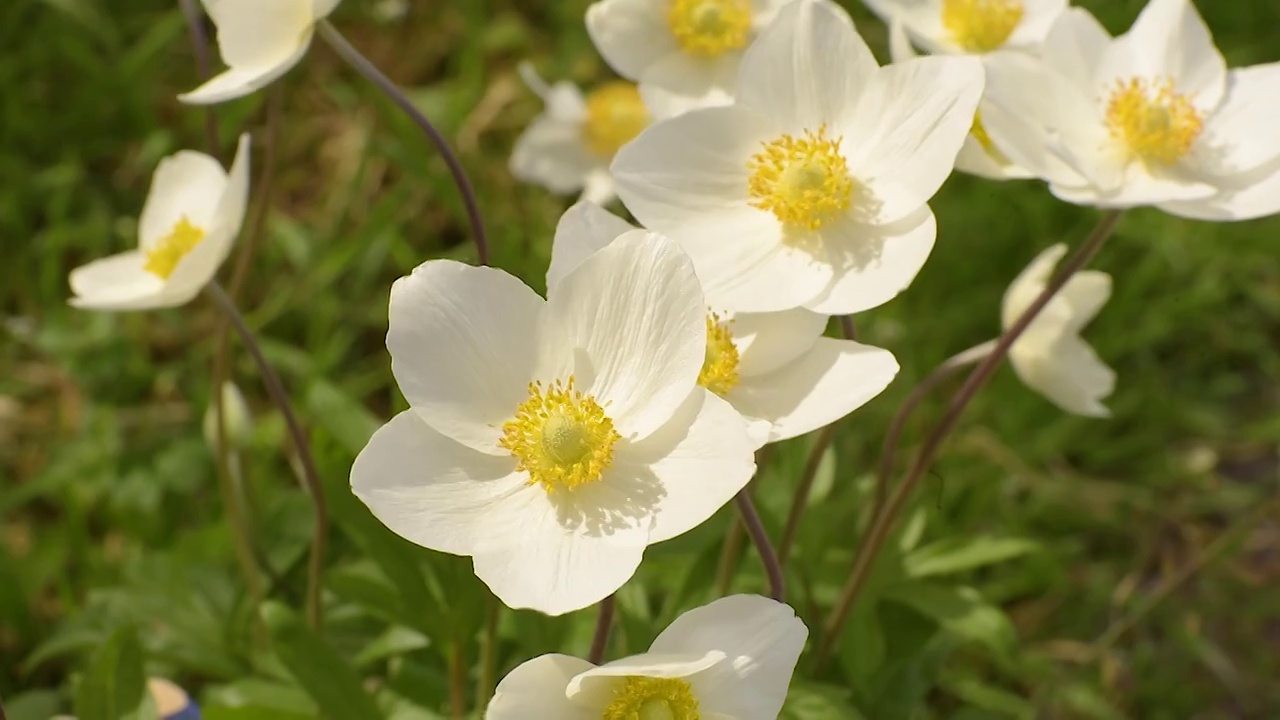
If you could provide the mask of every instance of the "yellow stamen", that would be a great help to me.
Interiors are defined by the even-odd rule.
[[[848,208],[852,201],[853,182],[844,157],[840,151],[841,138],[829,139],[825,136],[826,128],[824,123],[816,133],[806,130],[799,139],[787,134],[766,143],[747,163],[751,174],[748,187],[752,206],[772,212],[784,225],[815,231]]]
[[[700,720],[699,705],[688,682],[678,678],[657,678],[641,676],[626,676],[615,688],[612,702],[602,711],[601,720]]]
[[[1137,78],[1116,82],[1107,107],[1106,120],[1111,137],[1122,143],[1130,156],[1148,163],[1171,165],[1187,154],[1203,131],[1204,120],[1188,96],[1174,91],[1172,82],[1166,79],[1153,81]]]
[[[189,222],[186,216],[182,216],[175,225],[170,234],[157,242],[151,249],[147,251],[143,269],[163,279],[169,279],[182,259],[196,247],[205,236],[205,231]]]
[[[611,159],[618,149],[635,137],[650,123],[650,117],[635,84],[624,81],[611,81],[601,85],[589,94],[586,99],[587,116],[583,127],[584,140],[591,151],[602,158]]]
[[[974,53],[984,53],[993,51],[1003,46],[1024,16],[1024,6],[1022,0],[942,0],[941,23],[949,31],[957,44],[966,51]]]
[[[670,0],[667,17],[669,26],[679,46],[688,54],[703,57],[716,57],[726,52],[743,48],[749,43],[752,19],[751,0]]]
[[[996,147],[986,129],[980,112],[976,112],[974,118],[970,133],[988,155],[994,160],[1001,165],[1007,165],[1010,161],[998,147]]]
[[[566,385],[556,382],[546,389],[538,381],[529,385],[529,398],[518,407],[514,418],[503,425],[503,436],[498,443],[519,459],[517,470],[529,472],[529,484],[540,483],[549,492],[574,489],[599,480],[613,460],[613,446],[621,437],[616,431],[611,420],[594,398],[574,390],[574,377],[570,376]]]
[[[716,312],[707,314],[706,323],[707,334],[704,361],[697,380],[698,384],[717,395],[723,396],[738,384],[740,378],[738,373],[739,353],[733,342],[733,337],[729,327],[731,321],[722,319]]]

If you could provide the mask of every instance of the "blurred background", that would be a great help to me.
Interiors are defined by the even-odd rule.
[[[521,661],[546,652],[585,653],[596,618],[591,609],[558,619],[500,609],[461,559],[429,553],[387,533],[348,493],[347,470],[372,429],[402,407],[383,342],[390,282],[430,257],[475,260],[464,215],[443,163],[414,126],[321,43],[274,90],[217,107],[225,163],[241,130],[255,133],[255,198],[241,306],[283,378],[310,434],[333,510],[323,641],[299,623],[311,510],[294,477],[282,424],[244,351],[233,341],[231,373],[253,416],[232,459],[251,511],[263,592],[276,601],[260,619],[246,595],[202,422],[211,398],[217,310],[203,298],[177,310],[121,316],[69,309],[66,275],[76,265],[135,245],[136,218],[158,159],[181,148],[204,149],[204,113],[174,100],[199,81],[178,4],[156,0],[5,0],[0,5],[0,653],[0,690],[12,720],[41,720],[84,704],[91,688],[133,683],[124,672],[170,677],[201,701],[207,718],[436,718],[476,712],[494,681]],[[1084,334],[1119,375],[1110,421],[1067,416],[1021,385],[1007,367],[970,408],[861,600],[834,662],[819,672],[803,658],[784,718],[1280,718],[1280,261],[1280,221],[1199,224],[1140,209],[1130,214],[1094,266],[1114,275],[1115,297]],[[909,291],[857,320],[860,340],[892,350],[904,368],[889,391],[841,423],[818,469],[816,489],[789,568],[791,599],[815,636],[846,574],[862,527],[884,427],[913,384],[949,355],[996,335],[1005,286],[1045,246],[1080,242],[1099,214],[1055,201],[1038,182],[999,184],[956,175],[933,202],[940,228],[937,250]],[[548,80],[570,79],[587,88],[611,77],[582,26],[586,0],[345,0],[332,20],[449,135],[477,185],[497,264],[541,290],[553,225],[571,199],[515,183],[506,167],[513,141],[542,105],[515,75],[516,64],[529,59]],[[712,599],[716,576],[740,593],[766,591],[754,551],[732,539],[729,507],[701,529],[651,549],[640,574],[619,594],[620,618],[609,657],[640,651],[677,613]],[[1199,6],[1231,66],[1280,61],[1280,7],[1272,0],[1200,1]],[[753,485],[766,524],[777,538],[814,438],[783,442]],[[1138,15],[1141,0],[1080,1],[1118,34]],[[843,1],[883,62],[885,28],[853,0]],[[912,452],[942,402],[926,402],[905,439]],[[277,169],[263,184],[268,153]]]

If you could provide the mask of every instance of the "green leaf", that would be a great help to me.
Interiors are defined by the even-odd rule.
[[[48,720],[56,715],[62,707],[62,701],[58,693],[50,690],[37,690],[27,692],[5,699],[5,709],[9,720]]]
[[[1040,550],[1040,544],[1026,539],[985,536],[970,538],[947,538],[922,547],[904,557],[904,567],[907,575],[916,578],[964,572],[988,565],[999,563]]]
[[[364,688],[359,677],[337,652],[309,629],[295,613],[280,603],[271,602],[264,605],[262,615],[269,629],[276,652],[283,664],[329,718],[360,720],[382,718],[382,713]]]
[[[953,635],[985,645],[998,659],[1007,660],[1016,655],[1017,645],[1016,632],[1009,618],[998,608],[985,602],[975,589],[947,587],[917,582],[896,585],[886,590],[885,597],[907,606],[933,620]]]
[[[1014,718],[1018,720],[1033,720],[1036,716],[1036,707],[1032,702],[1005,689],[991,685],[979,678],[960,675],[950,676],[944,675],[939,682],[950,694],[976,708],[998,714],[1002,717]]]
[[[144,711],[146,694],[142,651],[133,628],[125,626],[112,634],[93,656],[88,669],[76,688],[74,707],[79,720],[119,720],[125,718],[139,718]]]
[[[327,431],[347,450],[354,455],[359,453],[382,423],[362,405],[330,383],[321,381],[311,383],[306,396],[306,405],[311,417]]]
[[[354,662],[359,666],[364,666],[383,659],[408,653],[428,647],[431,643],[428,637],[411,628],[403,626],[392,626],[364,647],[356,657]]]
[[[796,681],[790,688],[779,720],[863,720],[864,716],[851,704],[849,690],[834,686]]]

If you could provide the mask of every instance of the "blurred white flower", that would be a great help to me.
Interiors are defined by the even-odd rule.
[[[253,418],[243,395],[234,382],[226,381],[222,384],[221,397],[223,407],[226,438],[229,448],[243,449],[251,442],[253,431]],[[218,434],[216,404],[211,397],[202,420],[202,430],[206,443],[215,453],[218,449]]]
[[[801,309],[770,313],[735,313],[708,297],[706,348],[698,383],[726,400],[747,419],[755,445],[787,439],[815,430],[849,414],[885,390],[900,368],[892,354],[885,350],[851,341],[822,337],[829,316]],[[547,283],[549,289],[592,254],[616,239],[643,232],[597,206],[586,202],[573,205],[562,217],[556,231]]]
[[[865,4],[888,24],[900,26],[910,42],[932,54],[983,54],[1002,49],[1034,50],[1044,39],[1055,20],[1068,7],[1068,0],[863,0]]]
[[[589,7],[586,16],[587,29],[599,52],[618,74],[637,82],[646,103],[657,118],[667,118],[694,108],[728,104],[732,99],[733,88],[743,52],[758,31],[768,24],[780,8],[793,0],[600,0]]]
[[[1112,208],[1153,205],[1175,215],[1208,220],[1242,220],[1280,213],[1280,132],[1276,128],[1275,108],[1280,92],[1280,62],[1228,71],[1202,19],[1188,0],[1151,0],[1127,34],[1114,38],[1084,9],[1072,8],[1056,21],[1038,59],[1023,54],[1003,53],[988,58],[989,85],[983,119],[996,146],[1016,163],[1049,182],[1052,193],[1069,202]]]
[[[214,158],[195,151],[181,151],[160,161],[139,221],[139,248],[95,261],[71,271],[69,282],[74,295],[69,304],[79,308],[99,310],[138,310],[185,305],[214,278],[240,230],[246,210],[249,184],[249,135],[241,135],[235,159],[228,174]]]
[[[506,605],[560,615],[606,598],[632,576],[647,545],[680,535],[706,520],[745,485],[755,468],[744,420],[727,402],[696,385],[705,347],[705,303],[689,258],[671,241],[642,232],[595,253],[551,287],[546,302],[517,279],[499,270],[442,260],[429,261],[392,285],[388,342],[394,377],[411,406],[376,432],[351,469],[351,489],[394,532],[427,548],[472,557],[476,573]]]
[[[672,720],[718,719],[723,720],[776,720],[782,708],[794,668],[809,632],[789,606],[758,595],[732,595],[682,614],[655,639],[648,652],[597,666],[584,660],[561,654],[547,654],[521,664],[500,681],[486,712],[486,720],[528,720],[536,717],[559,720],[625,720],[660,718]]]
[[[928,57],[880,68],[843,10],[824,0],[797,0],[786,6],[744,55],[734,105],[697,110],[654,124],[620,151],[612,166],[620,197],[643,226],[677,240],[690,253],[708,295],[739,312],[769,312],[803,307],[822,314],[845,314],[866,310],[888,301],[908,285],[927,259],[936,237],[936,224],[927,202],[951,172],[956,155],[969,131],[984,83],[981,61],[964,57]]]
[[[522,62],[519,71],[526,84],[545,102],[545,112],[536,118],[517,140],[510,161],[511,172],[517,179],[541,185],[555,193],[566,194],[581,191],[581,198],[603,205],[615,197],[614,183],[608,166],[620,147],[631,140],[649,124],[649,114],[634,84],[624,81],[606,82],[585,96],[571,82],[561,81],[550,86],[540,78],[529,64]]]
[[[190,92],[178,96],[180,101],[192,104],[211,104],[241,97],[261,89],[286,73],[299,62],[306,52],[314,35],[315,25],[333,11],[341,0],[202,0],[206,11],[217,29],[217,42],[220,54],[228,69]]]
[[[1101,401],[1113,392],[1116,375],[1079,336],[1080,331],[1099,311],[1109,298],[1111,290],[1111,276],[1101,271],[1084,270],[1075,274],[1047,305],[1010,349],[1009,357],[1015,371],[1025,384],[1043,395],[1065,411],[1087,416],[1106,417],[1111,414]],[[1045,289],[1056,265],[1067,251],[1066,244],[1057,244],[1042,252],[1013,282],[1003,298],[1002,323],[1007,330]]]

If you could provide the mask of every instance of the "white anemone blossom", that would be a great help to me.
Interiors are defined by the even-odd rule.
[[[947,177],[970,128],[983,88],[982,62],[968,57],[926,57],[880,68],[845,12],[826,0],[796,0],[784,8],[744,55],[734,105],[696,110],[652,125],[618,153],[612,167],[620,198],[643,226],[679,241],[692,258],[708,295],[740,312],[769,312],[803,307],[821,314],[853,314],[885,303],[907,287],[926,261],[936,238],[936,221],[927,203]]]
[[[635,572],[646,546],[680,535],[706,520],[745,485],[755,468],[745,423],[730,404],[696,384],[705,348],[705,301],[691,263],[675,243],[646,233],[617,241],[581,263],[552,287],[545,301],[517,279],[500,270],[440,260],[425,263],[392,285],[387,342],[393,373],[410,406],[377,431],[355,461],[351,474],[352,490],[386,526],[412,542],[438,551],[473,557],[474,571],[507,606],[559,614],[586,607],[613,593]]]
[[[598,666],[575,657],[552,653],[529,660],[514,669],[500,682],[486,711],[486,720],[628,720],[656,718],[675,720],[776,720],[785,701],[791,677],[809,631],[787,605],[756,595],[731,595],[682,614],[655,639],[648,652]]]
[[[601,0],[589,6],[586,16],[587,29],[597,49],[613,69],[621,75],[637,82],[646,103],[658,118],[666,118],[694,108],[728,104],[732,99],[732,90],[744,49],[749,46],[758,31],[769,23],[780,8],[793,0]]]
[[[202,0],[207,13],[217,29],[217,43],[220,54],[228,69],[190,92],[178,96],[180,101],[192,104],[213,104],[248,95],[266,86],[292,69],[306,53],[314,36],[315,26],[335,9],[341,0]]]
[[[243,223],[248,200],[250,139],[247,134],[240,137],[237,152],[229,173],[214,158],[196,151],[181,151],[160,161],[138,223],[139,249],[93,261],[70,272],[69,283],[74,294],[69,303],[78,308],[110,311],[141,310],[184,305],[196,296],[212,279],[227,256]]]
[[[522,79],[544,101],[545,109],[517,139],[510,160],[510,170],[518,180],[541,185],[558,194],[581,192],[581,199],[604,205],[615,197],[614,183],[608,167],[618,149],[633,138],[649,124],[649,113],[633,83],[618,80],[604,83],[585,95],[572,82],[560,81],[550,85],[540,78],[529,64],[523,63],[519,68]]]
[[[1153,205],[1174,215],[1207,220],[1244,220],[1280,213],[1280,139],[1274,111],[1280,92],[1280,62],[1229,71],[1202,18],[1188,0],[1150,0],[1128,33],[1113,39],[1092,15],[1077,7],[1062,15],[1049,33],[1039,60],[1018,53],[989,58],[988,110],[983,117],[992,140],[1013,161],[1047,181],[1053,194],[1072,203],[1114,208]]]
[[[900,369],[891,352],[852,341],[822,337],[829,317],[800,308],[776,313],[736,313],[708,297],[706,350],[697,383],[728,401],[747,421],[756,444],[779,441],[805,434],[846,416],[882,392]],[[577,203],[564,214],[556,230],[547,282],[549,289],[592,254],[621,237],[643,232],[592,203]]]
[[[1086,416],[1107,417],[1111,413],[1101,401],[1112,393],[1115,383],[1115,374],[1080,336],[1081,329],[1095,317],[1110,296],[1112,283],[1109,275],[1100,271],[1084,270],[1073,275],[1059,293],[1055,295],[1010,349],[1009,358],[1016,373],[1023,382],[1065,411]],[[1043,291],[1056,265],[1068,250],[1065,244],[1057,244],[1042,252],[1014,281],[1005,294],[1002,306],[1002,323],[1007,330]]]

